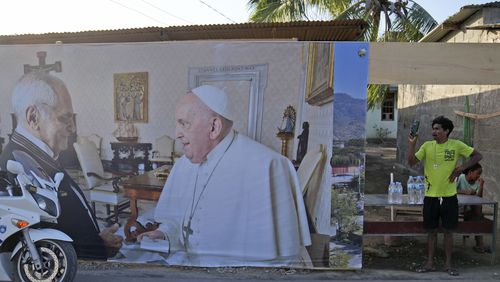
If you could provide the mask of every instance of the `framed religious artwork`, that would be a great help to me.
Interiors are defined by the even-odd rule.
[[[333,43],[327,43],[315,42],[309,44],[306,89],[305,101],[309,104],[318,106],[329,102],[333,100]]]
[[[114,83],[114,116],[116,122],[124,122],[122,121],[144,123],[148,122],[148,72],[136,72],[134,73],[116,73],[113,75]]]

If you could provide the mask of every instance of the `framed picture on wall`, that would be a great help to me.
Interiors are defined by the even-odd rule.
[[[114,114],[116,122],[124,121],[137,122],[148,122],[148,72],[137,72],[135,73],[116,73],[113,75],[114,81]]]
[[[306,90],[306,95],[305,99],[307,103],[318,106],[329,102],[333,100],[333,43],[309,43],[309,45],[307,75]]]

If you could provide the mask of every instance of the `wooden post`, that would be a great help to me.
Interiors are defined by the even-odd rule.
[[[413,43],[378,42],[370,43],[369,68],[369,84],[395,84],[440,85],[489,85],[500,84],[500,45],[489,43]]]

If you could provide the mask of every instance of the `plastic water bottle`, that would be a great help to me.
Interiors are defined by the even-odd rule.
[[[420,187],[419,183],[421,182],[420,176],[416,176],[414,179],[415,195],[415,204],[419,204],[420,202],[420,195],[421,195],[420,191]]]
[[[394,203],[394,195],[395,189],[394,178],[393,173],[390,173],[390,183],[388,189],[388,203]]]
[[[138,165],[138,174],[141,175],[145,173],[145,165],[142,163]]]
[[[395,184],[394,182],[390,182],[388,189],[388,203],[395,203],[395,188],[396,190]]]
[[[403,186],[401,182],[398,182],[398,186],[399,200],[398,198],[399,203],[403,203],[403,196],[404,192],[402,191],[404,191]]]
[[[416,202],[416,190],[414,178],[411,176],[409,176],[408,179],[407,184],[408,202],[410,204],[415,204]]]
[[[417,185],[417,192],[416,203],[419,204],[423,204],[425,193],[425,186],[424,177],[422,176],[417,176],[416,187]]]
[[[401,182],[396,182],[395,185],[395,193],[394,202],[398,204],[401,204],[402,202],[403,188]]]

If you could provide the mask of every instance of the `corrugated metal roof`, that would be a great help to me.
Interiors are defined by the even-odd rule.
[[[65,43],[97,43],[130,42],[165,41],[182,40],[224,40],[231,39],[235,40],[242,39],[290,39],[302,41],[357,41],[367,26],[365,20],[333,20],[331,21],[300,21],[280,23],[246,23],[234,24],[200,25],[163,27],[154,27],[108,30],[54,33],[13,35],[6,35],[0,36],[0,44],[51,44],[59,41]]]
[[[419,42],[438,42],[442,39],[449,33],[453,31],[454,29],[447,28],[450,26],[459,26],[474,14],[484,8],[500,8],[500,1],[482,4],[474,5],[469,5],[461,7],[460,11],[456,13],[448,18],[442,23],[435,28],[422,38]]]

